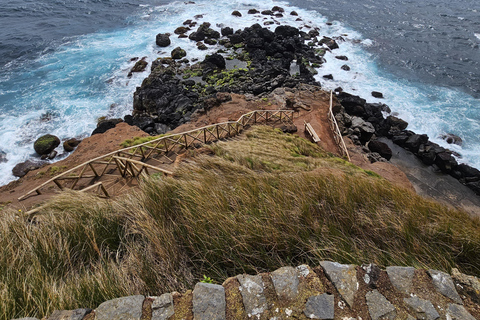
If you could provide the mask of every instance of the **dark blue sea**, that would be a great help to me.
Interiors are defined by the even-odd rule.
[[[184,21],[200,14],[199,22],[208,21],[213,27],[230,26],[239,29],[258,22],[263,24],[265,16],[246,14],[249,8],[270,9],[276,4],[286,9],[284,18],[275,18],[277,22],[296,26],[305,31],[317,27],[322,35],[342,37],[339,49],[326,55],[327,63],[318,69],[318,79],[325,88],[343,87],[347,91],[363,96],[372,102],[384,102],[409,123],[409,128],[420,133],[427,133],[436,143],[445,144],[439,137],[442,133],[455,133],[464,140],[463,146],[448,146],[462,156],[460,160],[480,169],[480,5],[477,0],[448,1],[444,0],[339,0],[243,1],[197,0],[195,4],[162,0],[12,0],[0,2],[0,131],[0,152],[6,152],[8,161],[0,164],[0,186],[12,180],[11,170],[14,165],[33,156],[33,143],[41,134],[52,133],[63,139],[89,136],[100,116],[120,117],[131,112],[134,90],[148,74],[136,74],[131,78],[127,77],[133,57],[146,57],[150,61],[169,52],[174,46],[181,46],[189,52],[189,58],[200,57],[217,50],[199,51],[192,41],[172,37],[172,47],[162,50],[155,45],[155,35],[160,32],[172,32]],[[340,68],[346,62],[335,59],[334,55],[346,55],[351,71],[345,71]],[[370,96],[372,90],[383,92],[385,99],[379,100]],[[240,19],[230,15],[234,9],[244,13]],[[324,74],[334,74],[334,80],[322,79]],[[294,9],[302,20],[288,14]]]

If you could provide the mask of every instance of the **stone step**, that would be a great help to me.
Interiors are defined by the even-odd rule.
[[[222,285],[200,282],[196,284],[194,290],[182,294],[175,292],[153,297],[145,297],[140,295],[120,298],[104,302],[96,310],[82,309],[70,311],[56,311],[46,320],[72,320],[149,319],[156,320],[179,319],[217,320],[230,319],[368,319],[376,320],[385,319],[458,319],[467,320],[480,319],[479,291],[480,283],[478,278],[461,274],[455,268],[451,275],[435,270],[427,270],[393,266],[383,270],[374,264],[359,266],[342,264],[323,260],[318,267],[312,268],[306,265],[296,267],[283,267],[270,273],[254,275],[243,274],[226,280]]]

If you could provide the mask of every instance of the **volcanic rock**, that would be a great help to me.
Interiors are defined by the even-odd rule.
[[[70,152],[74,150],[78,145],[82,141],[75,138],[72,138],[65,141],[64,140],[63,147],[66,152]]]
[[[335,56],[335,58],[339,60],[348,61],[348,57],[343,55],[341,56]]]
[[[178,60],[181,59],[187,55],[186,51],[183,49],[179,47],[178,47],[173,50],[172,49],[171,55],[172,59]]]
[[[367,146],[370,151],[375,152],[379,154],[384,158],[388,160],[390,160],[392,156],[392,151],[387,144],[377,140],[374,140],[369,142]]]
[[[228,27],[225,27],[221,29],[221,33],[223,37],[224,36],[232,35],[234,31],[232,28]]]
[[[161,47],[166,47],[170,45],[171,43],[171,41],[169,37],[169,34],[165,34],[159,33],[156,37],[156,44]]]
[[[37,154],[41,155],[48,154],[54,150],[60,143],[60,139],[57,137],[53,135],[48,134],[43,136],[42,136],[36,140],[34,144],[34,148]]]
[[[122,119],[107,119],[98,122],[96,129],[95,128],[91,135],[93,135],[106,132],[108,130],[113,128],[119,123],[123,121]]]
[[[181,26],[181,27],[176,28],[174,32],[174,33],[178,35],[183,34],[191,30],[190,28]]]
[[[440,137],[448,143],[451,144],[455,144],[461,146],[463,143],[462,139],[458,136],[454,134],[448,133],[440,136]]]
[[[18,164],[12,169],[12,174],[17,177],[22,177],[26,175],[29,171],[35,170],[43,166],[45,162],[40,162],[29,160],[26,161]]]
[[[242,14],[238,11],[234,11],[233,10],[232,15],[238,17],[242,17]]]

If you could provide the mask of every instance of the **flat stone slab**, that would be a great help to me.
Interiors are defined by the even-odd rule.
[[[174,312],[173,297],[171,293],[167,293],[157,297],[151,297],[154,299],[152,305],[152,320],[166,320],[170,318],[170,317],[174,315]]]
[[[402,267],[394,266],[392,267],[386,267],[386,271],[393,286],[399,291],[405,294],[409,294],[412,292],[414,272],[415,272],[415,268],[411,267]]]
[[[140,320],[142,313],[142,308],[145,297],[141,295],[137,295],[133,296],[118,298],[113,300],[107,301],[103,303],[95,310],[96,320],[109,320],[113,319],[118,320]]]
[[[335,304],[333,295],[325,294],[313,296],[308,299],[304,311],[304,313],[307,318],[314,319],[326,319],[324,320],[334,319],[334,310]]]
[[[239,289],[241,293],[246,313],[250,317],[256,316],[262,314],[268,307],[266,299],[264,293],[264,287],[262,279],[260,275],[253,276],[244,274],[245,275],[238,275],[237,280],[239,281],[240,285]]]
[[[369,311],[370,317],[374,320],[394,320],[396,317],[396,310],[394,306],[377,290],[373,290],[366,293],[366,301]]]
[[[429,273],[432,278],[432,282],[440,293],[447,297],[451,299],[455,302],[459,304],[463,304],[463,302],[456,290],[452,279],[450,275],[444,272],[439,271],[435,270],[429,270]]]
[[[324,270],[327,276],[350,307],[352,307],[354,302],[354,298],[355,294],[358,289],[359,285],[357,281],[356,274],[356,269],[354,265],[346,265],[335,262],[326,261],[322,261],[320,264]]]
[[[75,310],[65,310],[61,311],[57,310],[52,313],[47,319],[50,320],[81,320],[88,314],[93,310],[91,309],[77,309]]]
[[[226,319],[226,310],[225,289],[220,285],[205,283],[196,283],[193,293],[193,312],[195,320],[222,320]]]
[[[272,280],[278,297],[282,299],[290,300],[294,300],[298,294],[299,278],[298,272],[295,268],[291,267],[283,267],[276,270],[270,274]]]
[[[463,306],[455,304],[450,304],[447,311],[446,315],[447,319],[456,320],[475,320],[475,319]]]
[[[415,313],[417,319],[432,320],[434,320],[440,318],[439,314],[430,301],[418,298],[419,297],[415,296],[413,297],[404,299],[404,302],[412,308]]]

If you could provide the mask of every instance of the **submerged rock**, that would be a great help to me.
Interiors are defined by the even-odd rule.
[[[462,146],[463,142],[463,140],[458,136],[454,134],[448,133],[440,136],[441,138],[442,139],[446,141],[447,143],[451,144],[455,144],[461,146]]]

